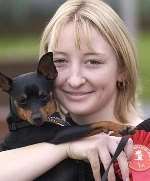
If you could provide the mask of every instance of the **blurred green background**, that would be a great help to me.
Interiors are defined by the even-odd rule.
[[[141,88],[142,90],[141,89],[141,93],[140,95],[143,100],[144,101],[149,102],[150,100],[150,33],[148,32],[141,32],[139,35],[138,44],[137,48],[138,46],[139,62],[140,79]]]
[[[29,63],[38,57],[40,38],[43,30],[48,21],[55,11],[64,0],[15,0],[1,0],[0,3],[0,66],[6,63],[9,68],[10,63]],[[150,103],[150,40],[150,1],[148,0],[113,0],[106,0],[118,13],[124,20],[128,26],[129,30],[133,31],[136,38],[136,42],[138,53],[140,72],[140,81],[142,86],[140,94],[141,101]]]

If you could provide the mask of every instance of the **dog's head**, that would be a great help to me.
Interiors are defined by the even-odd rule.
[[[53,56],[52,52],[48,52],[50,53],[45,54],[40,60],[36,71],[20,75],[14,78],[13,79],[1,73],[0,74],[0,87],[3,91],[8,93],[10,97],[10,106],[11,112],[21,119],[29,121],[30,123],[35,125],[39,125],[43,124],[43,122],[47,120],[48,115],[50,115],[56,111],[56,105],[53,96],[54,82],[57,76],[57,71],[53,62]]]

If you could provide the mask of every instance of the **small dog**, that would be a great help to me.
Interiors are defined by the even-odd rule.
[[[10,132],[9,134],[1,145],[1,150],[5,150],[17,148],[41,142],[47,142],[57,144],[75,140],[82,137],[94,135],[101,132],[107,132],[112,131],[113,135],[127,134],[131,134],[135,128],[130,127],[124,125],[106,121],[101,121],[98,123],[91,124],[84,126],[72,126],[66,121],[58,117],[53,116],[57,112],[57,108],[53,93],[54,89],[54,83],[57,76],[57,71],[53,62],[53,56],[52,52],[47,52],[40,60],[36,71],[20,75],[12,79],[1,73],[0,74],[0,88],[5,92],[9,94],[10,100],[10,113],[7,119],[8,124]],[[78,162],[70,159],[66,159],[57,166],[44,174],[35,180],[68,181],[77,180],[79,169],[77,169]],[[91,178],[87,179],[91,181]]]

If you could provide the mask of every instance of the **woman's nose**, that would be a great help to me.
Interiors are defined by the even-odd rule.
[[[77,88],[85,84],[86,80],[81,70],[79,69],[81,68],[76,69],[78,70],[72,69],[72,71],[70,71],[70,75],[68,76],[68,80],[67,81],[69,85],[73,88]]]

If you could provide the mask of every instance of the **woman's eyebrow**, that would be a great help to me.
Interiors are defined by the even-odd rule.
[[[88,52],[83,54],[87,55],[105,55],[103,53],[93,52]]]
[[[65,55],[66,57],[67,53],[60,51],[55,51],[54,49],[53,53],[56,55]]]
[[[107,55],[103,53],[93,52],[88,52],[83,54],[85,55],[83,56],[97,56],[103,58],[107,58]]]
[[[86,56],[88,57],[89,56],[96,56],[102,58],[107,58],[107,55],[103,53],[93,52],[87,52],[82,54],[84,55],[83,56],[87,57]],[[58,55],[64,56],[68,56],[68,54],[66,52],[54,50],[54,52],[53,50],[54,55],[60,56]]]

